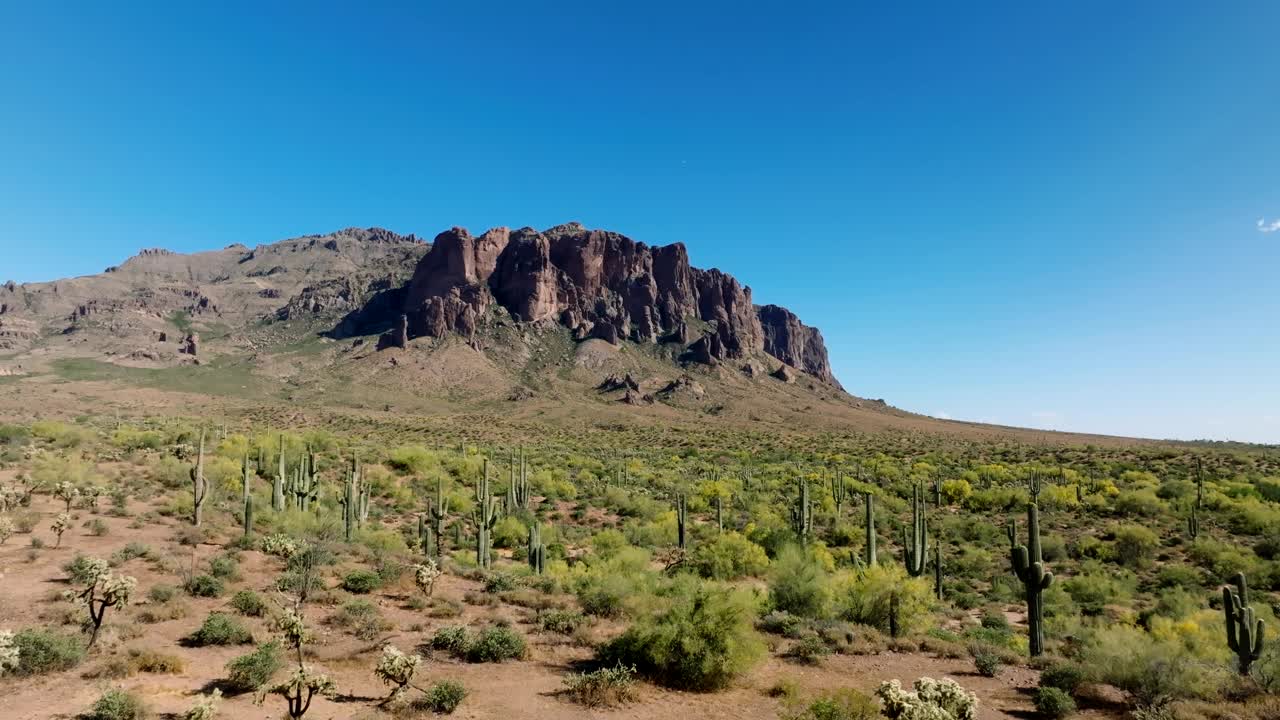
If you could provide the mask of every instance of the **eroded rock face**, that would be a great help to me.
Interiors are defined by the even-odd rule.
[[[575,339],[598,338],[614,344],[627,340],[643,343],[676,342],[688,347],[686,357],[709,364],[766,351],[827,382],[833,382],[820,335],[783,309],[770,306],[758,309],[752,303],[751,290],[723,271],[692,268],[683,243],[654,248],[614,232],[588,229],[574,222],[546,230],[494,228],[477,237],[457,226],[437,236],[429,253],[420,261],[405,292],[403,309],[409,337],[459,334],[471,339],[494,304],[522,322],[557,322],[570,329]],[[695,334],[688,323],[690,317],[702,321],[711,329]]]

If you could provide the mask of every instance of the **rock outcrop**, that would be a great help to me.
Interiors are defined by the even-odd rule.
[[[430,251],[420,260],[403,294],[403,306],[394,310],[405,315],[407,337],[459,335],[472,340],[492,309],[502,308],[520,323],[558,323],[568,328],[575,339],[597,338],[613,344],[628,340],[639,343],[676,342],[686,347],[685,358],[710,365],[766,352],[825,382],[834,384],[821,335],[784,309],[771,305],[758,308],[752,303],[751,290],[723,271],[692,268],[684,244],[651,247],[614,232],[588,229],[574,222],[546,230],[494,228],[477,237],[457,226],[436,236]],[[698,334],[692,331],[690,319],[709,329]],[[401,337],[382,344],[400,345]]]

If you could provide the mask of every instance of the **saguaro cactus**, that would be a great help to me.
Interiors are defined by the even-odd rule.
[[[1191,540],[1194,540],[1198,538],[1199,530],[1200,529],[1198,517],[1198,512],[1197,507],[1193,506],[1187,521],[1187,527],[1188,535]]]
[[[917,577],[922,576],[926,569],[928,550],[928,539],[926,506],[923,488],[918,482],[913,488],[912,509],[912,524],[910,530],[903,528],[903,540],[905,565],[910,576]]]
[[[359,488],[359,468],[358,457],[353,454],[351,466],[344,484],[343,496],[339,498],[339,502],[343,509],[344,536],[347,543],[351,541],[358,521],[359,505],[361,497],[361,492]]]
[[[1248,603],[1248,586],[1244,573],[1237,573],[1232,580],[1234,587],[1228,585],[1223,587],[1223,603],[1228,645],[1237,658],[1239,672],[1243,675],[1248,675],[1252,664],[1260,658],[1264,644],[1264,621],[1255,617],[1255,611]]]
[[[285,506],[284,486],[286,473],[285,454],[285,441],[283,433],[281,433],[277,472],[273,480],[273,485],[272,506],[273,510],[279,512],[284,510]]]
[[[1195,508],[1203,508],[1204,496],[1204,479],[1202,458],[1197,457],[1196,462],[1196,467],[1197,477],[1196,481],[1197,487],[1197,494]]]
[[[1008,527],[1008,534],[1011,546],[1011,564],[1013,572],[1023,584],[1028,612],[1029,654],[1034,657],[1043,654],[1043,591],[1052,585],[1053,574],[1045,569],[1041,554],[1038,518],[1038,506],[1034,503],[1028,503],[1028,545],[1017,545],[1016,521],[1011,520]]]
[[[675,501],[675,508],[677,523],[678,543],[678,547],[682,550],[686,548],[687,514],[687,503],[686,496],[682,493],[677,493]]]
[[[836,469],[834,474],[831,479],[831,491],[837,515],[841,513],[843,504],[847,496],[847,487],[842,469]]]
[[[536,522],[529,525],[528,546],[528,562],[531,569],[537,574],[543,574],[545,570],[545,556],[546,546],[541,542],[540,535],[540,529]]]
[[[489,569],[491,563],[490,552],[490,532],[496,524],[498,514],[497,509],[497,501],[490,492],[489,466],[487,457],[484,461],[482,477],[478,481],[475,489],[476,507],[473,511],[473,521],[476,527],[477,535],[477,563],[481,568]]]
[[[803,544],[808,542],[812,531],[813,515],[808,483],[801,477],[798,481],[798,494],[797,499],[791,510],[793,531]]]
[[[875,520],[874,509],[874,496],[869,492],[863,492],[865,519],[865,553],[864,558],[865,564],[869,567],[877,564]]]
[[[943,586],[943,577],[941,547],[942,542],[937,542],[934,548],[934,577],[935,595],[937,599],[942,600],[944,595]]]
[[[251,481],[250,465],[248,453],[246,450],[242,460],[242,500],[247,500],[250,496],[251,490],[250,479]]]
[[[190,472],[193,488],[193,522],[194,526],[200,526],[202,522],[203,507],[208,494],[208,488],[204,474],[204,455],[205,431],[203,428],[200,435],[197,462]]]
[[[717,528],[719,533],[723,533],[724,527],[724,504],[722,495],[717,494],[715,499],[716,507],[716,514]]]
[[[437,484],[435,502],[428,507],[428,514],[432,522],[432,531],[435,545],[434,550],[436,559],[440,561],[443,557],[445,523],[448,513],[449,501],[443,492],[443,479],[438,479]]]
[[[530,503],[530,489],[523,447],[521,447],[519,455],[518,468],[514,457],[511,463],[511,474],[509,490],[506,496],[506,508],[509,515],[521,510],[528,510]]]
[[[1039,470],[1032,470],[1026,478],[1027,489],[1032,503],[1037,503],[1043,487],[1043,477]]]
[[[243,500],[244,507],[243,514],[243,537],[248,538],[252,535],[253,513],[252,495],[246,495]]]

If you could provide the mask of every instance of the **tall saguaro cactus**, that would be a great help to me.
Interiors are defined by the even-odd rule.
[[[246,495],[243,500],[243,537],[248,538],[252,535],[253,515],[253,500],[251,495]]]
[[[449,501],[443,492],[443,479],[438,479],[434,504],[429,502],[428,513],[431,520],[431,533],[434,539],[434,551],[438,564],[443,557],[445,523],[448,513]]]
[[[843,505],[848,493],[843,471],[837,468],[831,479],[831,491],[837,515],[840,515]]]
[[[724,500],[722,495],[717,494],[715,499],[717,528],[718,533],[723,533],[724,529]]]
[[[1228,645],[1237,658],[1239,672],[1243,675],[1248,675],[1252,664],[1260,658],[1264,643],[1264,621],[1255,617],[1255,611],[1248,603],[1248,586],[1244,573],[1236,573],[1231,584],[1223,587],[1223,603]]]
[[[545,564],[546,546],[541,542],[540,535],[540,529],[536,522],[529,525],[528,546],[527,550],[529,566],[536,574],[542,575],[545,571]]]
[[[200,526],[202,522],[203,507],[208,494],[208,486],[204,474],[204,461],[205,431],[202,427],[200,435],[197,460],[195,466],[191,469],[190,474],[193,487],[193,522],[194,526]]]
[[[1198,538],[1200,528],[1197,508],[1193,506],[1187,521],[1187,528],[1189,538],[1194,541]]]
[[[928,539],[926,506],[924,492],[922,486],[918,483],[913,487],[912,510],[912,524],[910,530],[903,528],[904,552],[905,565],[910,576],[917,577],[923,575],[926,569],[928,550]]]
[[[277,473],[273,479],[272,509],[277,512],[283,511],[285,507],[284,485],[286,472],[285,455],[285,442],[284,433],[280,434],[280,442]]]
[[[482,568],[488,569],[491,565],[490,550],[491,539],[489,534],[497,522],[497,501],[490,492],[489,466],[487,457],[483,464],[483,471],[482,476],[478,481],[475,489],[476,507],[473,511],[473,520],[476,527],[477,537],[477,564]]]
[[[1197,493],[1195,507],[1198,509],[1203,508],[1204,496],[1204,482],[1203,463],[1201,458],[1197,457],[1196,464],[1197,479],[1196,477]]]
[[[808,543],[812,532],[813,518],[812,505],[807,481],[802,477],[798,481],[798,494],[797,499],[791,510],[793,530],[802,543]]]
[[[934,586],[936,599],[942,600],[944,593],[943,586],[943,574],[941,548],[942,542],[936,542],[934,548]]]
[[[877,564],[876,542],[877,538],[875,529],[874,496],[871,492],[863,492],[865,519],[865,555],[864,559],[866,566],[870,567]]]
[[[359,522],[358,518],[362,494],[360,489],[359,466],[358,457],[353,454],[351,466],[344,484],[343,496],[339,498],[339,502],[343,509],[344,536],[347,543],[351,541],[356,527]]]
[[[687,501],[686,496],[682,493],[677,493],[675,501],[675,508],[677,523],[677,534],[678,548],[682,550],[686,549],[687,537]]]
[[[247,501],[251,493],[251,481],[250,464],[248,452],[246,451],[242,460],[242,500]]]
[[[1052,585],[1053,574],[1046,570],[1042,561],[1038,517],[1038,506],[1034,503],[1028,503],[1028,545],[1017,545],[1016,521],[1011,520],[1008,527],[1008,534],[1011,546],[1011,566],[1014,573],[1023,584],[1028,612],[1029,654],[1034,657],[1043,654],[1043,591]]]
[[[506,498],[506,510],[510,515],[520,510],[528,510],[530,505],[530,489],[526,462],[523,447],[521,447],[519,453],[518,467],[514,457],[511,462],[511,473],[509,489]]]

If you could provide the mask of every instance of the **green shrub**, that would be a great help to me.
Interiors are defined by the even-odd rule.
[[[466,628],[461,626],[447,626],[437,629],[430,642],[431,649],[447,652],[457,656],[465,655],[468,639]]]
[[[186,580],[183,585],[183,589],[191,596],[196,597],[216,598],[222,595],[224,591],[224,584],[221,579],[208,575],[197,575]]]
[[[635,699],[635,669],[620,665],[612,668],[602,668],[589,672],[572,674],[564,680],[566,695],[575,702],[586,707],[615,707]]]
[[[788,656],[806,664],[820,664],[822,660],[831,654],[831,650],[820,636],[815,633],[805,634],[788,649]]]
[[[248,589],[244,589],[237,592],[232,598],[230,602],[231,607],[242,615],[254,617],[261,617],[265,615],[268,607],[265,601],[255,591]]]
[[[426,708],[438,714],[452,714],[468,694],[464,686],[457,682],[446,680],[435,683],[425,694],[422,703]]]
[[[14,645],[18,650],[18,665],[14,673],[20,676],[27,676],[68,670],[78,665],[84,656],[85,650],[81,640],[77,637],[39,628],[27,628],[16,633],[13,640]]]
[[[377,606],[368,600],[357,598],[344,603],[329,620],[335,625],[349,630],[358,638],[364,640],[373,640],[389,626],[382,616]]]
[[[175,655],[161,653],[153,650],[132,648],[128,652],[128,662],[130,669],[134,672],[142,672],[156,674],[180,674],[185,670],[186,664],[181,658]]]
[[[271,641],[260,645],[252,652],[235,658],[226,665],[228,676],[227,682],[231,689],[241,692],[252,692],[257,690],[268,682],[284,665],[281,648],[277,641]]]
[[[360,569],[351,572],[344,576],[342,583],[343,589],[354,594],[366,594],[371,592],[381,586],[382,579],[376,572],[364,569]]]
[[[539,627],[545,631],[568,635],[573,633],[584,624],[585,618],[581,613],[568,610],[552,610],[539,614],[538,619]]]
[[[525,655],[526,645],[524,638],[511,628],[495,626],[483,629],[466,646],[465,659],[472,663],[500,662],[510,659],[517,659]]]
[[[773,565],[769,586],[769,601],[772,608],[805,618],[824,618],[830,614],[831,596],[829,577],[821,562],[804,548],[788,544],[780,553]]]
[[[157,584],[149,589],[148,594],[148,598],[153,602],[162,604],[171,601],[177,594],[177,589],[169,585],[161,584]]]
[[[800,708],[787,711],[782,714],[783,720],[872,720],[880,716],[879,706],[872,698],[861,692],[851,688],[843,688],[821,695]]]
[[[678,580],[671,593],[669,608],[641,618],[630,626],[626,631],[601,649],[600,658],[605,664],[635,667],[639,673],[667,686],[695,690],[712,690],[723,687],[753,666],[763,653],[763,645],[750,623],[752,608],[742,594],[685,577]]]
[[[507,573],[493,573],[486,576],[484,580],[484,587],[486,592],[493,594],[504,592],[512,591],[518,588],[519,584],[516,577]]]
[[[233,617],[222,613],[214,612],[208,615],[199,629],[188,636],[187,640],[191,645],[199,647],[215,645],[234,645],[247,644],[253,642],[252,634],[246,627]]]
[[[129,692],[122,689],[110,689],[105,692],[100,697],[88,711],[80,717],[84,720],[143,720],[151,714],[141,699]]]
[[[998,675],[1002,665],[1002,659],[1000,654],[994,649],[989,646],[983,645],[979,645],[973,649],[971,653],[976,671],[981,675],[985,677],[993,678]]]
[[[739,533],[730,531],[718,534],[712,541],[695,545],[685,562],[694,572],[705,578],[720,580],[734,580],[742,577],[759,575],[768,568],[768,558],[763,548]]]
[[[1155,550],[1159,545],[1158,539],[1155,533],[1144,525],[1131,524],[1121,526],[1114,531],[1113,545],[1115,558],[1122,564],[1134,567],[1146,566],[1154,557]]]
[[[1069,694],[1073,693],[1085,681],[1085,671],[1078,665],[1071,662],[1058,662],[1042,670],[1039,682],[1040,687],[1056,688]]]
[[[931,620],[931,608],[934,601],[930,581],[924,578],[911,578],[900,565],[880,564],[842,577],[836,592],[836,603],[841,619],[874,627],[885,633],[890,632],[891,618],[895,597],[897,608],[897,626],[901,635],[925,631]]]
[[[225,580],[235,580],[238,575],[238,561],[234,556],[228,555],[221,555],[210,560],[210,574],[217,578]]]
[[[1076,704],[1069,694],[1056,687],[1040,686],[1035,693],[1034,700],[1037,711],[1044,716],[1055,720],[1069,716],[1076,712]]]
[[[758,628],[762,631],[795,639],[799,638],[810,623],[803,619],[784,611],[775,610],[764,615],[758,622]]]
[[[61,567],[68,575],[73,585],[86,585],[92,578],[93,564],[91,558],[82,554],[78,553],[72,559]]]

